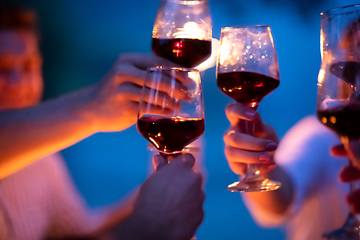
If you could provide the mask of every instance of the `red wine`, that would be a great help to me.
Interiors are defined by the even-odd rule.
[[[342,79],[351,85],[358,85],[360,84],[360,64],[359,62],[351,61],[347,61],[345,62],[341,62],[335,63],[330,66],[330,72],[337,77]],[[357,84],[356,81],[357,78],[359,82]]]
[[[180,38],[172,39],[161,39],[153,38],[152,45],[152,51],[156,54],[154,55],[160,56],[180,65],[188,68],[192,68],[198,65],[207,59],[211,54],[211,41],[195,39]]]
[[[334,107],[319,111],[318,112],[318,117],[321,123],[323,123],[327,127],[335,132],[340,136],[347,137],[350,139],[360,139],[360,103],[350,103],[348,104]]]
[[[204,119],[200,118],[183,118],[177,117],[167,118],[155,116],[144,116],[137,120],[137,128],[141,135],[154,145],[158,150],[166,153],[170,153],[178,151],[182,151],[184,147],[201,136],[204,132]]]
[[[241,71],[236,72],[218,73],[217,78],[217,85],[221,91],[222,91],[227,95],[232,98],[236,101],[240,103],[246,104],[250,106],[256,106],[262,99],[264,97],[275,89],[279,86],[280,81],[276,79],[262,74],[251,72]]]

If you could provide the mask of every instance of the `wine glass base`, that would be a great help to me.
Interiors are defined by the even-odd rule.
[[[238,182],[228,185],[227,189],[232,192],[257,192],[272,191],[276,190],[281,187],[281,183],[276,181],[272,181],[268,179],[261,179],[263,178],[258,179],[254,179],[250,181],[248,179],[246,182],[245,177],[244,179]]]

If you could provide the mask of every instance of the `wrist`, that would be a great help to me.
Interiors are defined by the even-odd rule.
[[[93,99],[95,94],[95,86],[91,86],[80,90],[74,94],[76,105],[74,105],[74,113],[86,128],[90,135],[101,131],[100,125],[96,113],[96,105],[94,100]]]
[[[120,222],[110,229],[106,239],[113,240],[143,240],[147,239],[147,234],[143,234],[147,231],[143,229],[146,228],[146,224],[140,224],[137,218],[135,217],[131,214]]]

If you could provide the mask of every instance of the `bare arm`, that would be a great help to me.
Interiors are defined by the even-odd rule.
[[[0,112],[0,170],[0,178],[5,177],[20,169],[35,160],[52,153],[67,147],[79,141],[95,132],[95,128],[94,124],[86,115],[82,110],[86,107],[86,95],[89,94],[90,88],[81,91],[28,108],[16,110],[12,110]]]
[[[120,131],[131,126],[136,122],[138,105],[140,100],[141,90],[147,67],[160,65],[165,66],[171,64],[167,61],[154,56],[139,54],[122,54],[103,79],[94,85],[73,93],[45,102],[33,107],[0,112],[0,179],[13,173],[41,157],[68,147],[96,132],[111,131]]]

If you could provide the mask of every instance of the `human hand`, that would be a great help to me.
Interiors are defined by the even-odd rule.
[[[127,128],[136,123],[139,104],[146,73],[147,67],[162,66],[169,67],[174,65],[167,60],[156,56],[134,53],[127,53],[120,56],[109,71],[102,80],[88,89],[85,112],[87,119],[92,122],[95,127],[95,131],[120,131]],[[186,98],[184,87],[179,80],[174,93],[176,98]],[[174,100],[167,95],[165,90],[171,86],[163,85],[164,94],[156,99],[160,104],[164,101],[169,102],[170,107]],[[164,110],[154,105],[152,109],[155,113],[163,113]],[[145,93],[145,97],[148,97]]]
[[[275,164],[273,160],[273,155],[279,141],[276,133],[273,127],[263,122],[262,121],[258,112],[251,108],[239,103],[231,103],[226,108],[226,115],[231,124],[230,129],[224,134],[225,148],[225,154],[231,168],[235,173],[241,175],[246,173],[247,164],[259,164],[259,170],[263,173],[275,168]],[[245,120],[248,121],[254,121],[254,134],[250,135],[246,134],[247,130],[240,122]]]
[[[350,140],[346,145],[342,144],[331,147],[331,155],[339,157],[348,157],[350,161],[350,164],[342,169],[341,169],[339,177],[341,181],[345,182],[349,182],[356,181],[360,180],[360,167],[359,169],[360,161],[360,144],[358,140]],[[356,213],[360,213],[360,189],[351,192],[347,194],[346,200],[350,206],[351,212]]]
[[[163,239],[182,240],[188,240],[192,238],[202,221],[204,216],[203,205],[205,195],[202,189],[202,175],[193,171],[192,168],[194,166],[195,160],[191,154],[182,154],[167,163],[167,160],[159,155],[154,156],[153,160],[156,170],[141,187],[134,208],[131,218],[138,228],[134,230],[140,235],[135,239],[154,239],[159,240]]]

